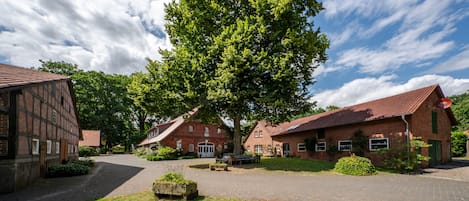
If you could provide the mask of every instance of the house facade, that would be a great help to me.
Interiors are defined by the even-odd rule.
[[[404,146],[407,142],[407,138],[411,139],[418,138],[433,146],[420,150],[423,155],[431,157],[429,163],[423,165],[434,165],[448,162],[451,158],[451,126],[457,123],[450,108],[444,108],[439,104],[444,96],[438,84],[393,96],[318,114],[273,126],[265,126],[264,130],[271,131],[270,135],[271,141],[267,140],[262,142],[280,148],[280,156],[293,156],[310,159],[331,160],[336,160],[341,157],[348,156],[357,142],[352,141],[354,134],[359,133],[367,138],[364,144],[364,155],[369,158],[376,164],[382,164],[382,156],[375,151],[382,149],[387,149]],[[255,128],[244,145],[246,149],[255,152],[252,146],[254,142]],[[314,151],[307,151],[305,139],[315,139]],[[269,152],[269,149],[263,149],[262,153]]]
[[[0,64],[0,189],[0,193],[11,192],[23,187],[32,182],[36,179],[45,175],[48,165],[78,157],[78,144],[80,132],[71,81],[69,77],[23,68],[8,65]]]
[[[147,138],[142,141],[137,147],[144,147],[150,149],[157,149],[158,147],[165,146],[171,147],[175,149],[181,150],[183,154],[189,153],[193,153],[200,157],[213,157],[224,152],[227,147],[227,141],[226,132],[220,128],[221,124],[205,124],[198,120],[196,117],[198,109],[197,108],[186,114],[180,116],[171,121],[165,123],[159,124],[147,131]]]
[[[94,148],[95,149],[99,152],[100,144],[101,146],[100,130],[82,130],[82,139],[79,140],[79,147],[85,146]]]

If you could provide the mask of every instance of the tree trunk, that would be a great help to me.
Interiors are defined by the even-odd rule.
[[[233,150],[234,154],[242,154],[241,151],[241,142],[240,125],[241,117],[239,114],[235,114],[234,121],[234,128],[233,145]]]
[[[139,127],[139,132],[140,134],[144,134],[145,132],[145,122],[147,118],[147,115],[145,114],[139,113],[138,115],[139,123],[138,121]]]

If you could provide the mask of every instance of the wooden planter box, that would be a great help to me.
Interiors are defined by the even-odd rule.
[[[216,168],[221,169],[222,169],[226,171],[228,171],[228,165],[224,163],[211,163],[213,164],[209,164],[210,171],[211,169],[212,171],[218,169]]]
[[[190,182],[182,184],[160,181],[154,181],[152,190],[158,199],[170,197],[168,198],[172,199],[174,195],[174,197],[181,197],[186,200],[192,200],[197,198],[198,196],[197,184],[194,182]]]

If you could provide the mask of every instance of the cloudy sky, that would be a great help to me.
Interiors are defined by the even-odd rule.
[[[440,84],[447,96],[463,93],[469,89],[469,0],[431,0],[427,1],[411,0],[356,0],[352,1],[334,0],[323,0],[325,9],[316,19],[316,23],[331,41],[331,47],[328,51],[329,60],[315,71],[316,84],[311,87],[312,98],[322,107],[329,105],[346,106],[434,84]],[[99,70],[104,72],[129,74],[136,71],[142,71],[146,63],[145,57],[159,59],[158,50],[172,48],[164,29],[164,4],[168,0],[111,0],[81,1],[51,1],[47,0],[25,1],[16,1],[0,0],[0,62],[26,67],[39,66],[38,60],[61,60],[77,64],[85,70]]]

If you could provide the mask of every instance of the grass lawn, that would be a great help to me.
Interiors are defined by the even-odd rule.
[[[110,198],[104,198],[96,200],[97,201],[157,201],[158,199],[154,196],[152,191],[143,191],[143,192],[132,194],[121,196]],[[200,196],[195,200],[200,201],[244,201],[240,199],[228,198],[220,198],[210,197]]]
[[[317,172],[332,171],[334,167],[335,163],[333,162],[317,160],[310,160],[295,158],[266,158],[261,160],[260,164],[254,164],[260,169],[277,171],[300,172]]]

